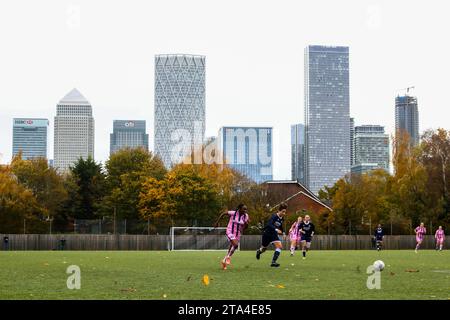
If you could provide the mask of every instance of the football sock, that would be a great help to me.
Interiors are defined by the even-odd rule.
[[[302,251],[303,257],[306,257],[306,250],[304,250]]]
[[[227,258],[231,257],[237,248],[237,246],[233,246],[234,245],[230,246],[230,247],[227,254]]]
[[[291,254],[293,255],[295,251],[295,247],[291,247],[290,250]]]
[[[262,247],[259,249],[258,249],[260,253],[262,253],[266,251],[266,248]]]
[[[272,263],[275,263],[277,260],[281,252],[281,249],[280,248],[276,248],[274,253],[273,256]]]

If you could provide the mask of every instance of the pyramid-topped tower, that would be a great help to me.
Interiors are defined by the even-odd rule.
[[[92,107],[86,98],[75,88],[74,88],[60,100],[57,106],[57,113],[54,119],[54,165],[57,170],[61,172],[67,171],[80,157],[86,159],[90,157],[94,158],[94,119],[92,115]]]

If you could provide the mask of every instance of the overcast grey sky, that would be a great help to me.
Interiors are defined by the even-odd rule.
[[[448,34],[450,25],[448,1],[377,1],[355,0],[350,1],[250,0],[141,0],[88,0],[84,1],[48,0],[1,0],[0,5],[0,141],[1,164],[10,161],[12,150],[12,117],[42,117],[50,119],[48,156],[53,159],[53,119],[58,101],[75,86],[92,103],[95,120],[95,159],[104,162],[109,156],[109,137],[114,119],[146,119],[151,149],[153,142],[154,55],[165,53],[201,54],[206,56],[206,136],[216,135],[221,126],[246,125],[274,126],[274,179],[290,179],[290,125],[303,121],[303,49],[310,44],[350,46],[350,112],[357,124],[382,124],[392,134],[394,125],[394,97],[406,87],[414,85],[419,104],[420,130],[442,127],[450,130],[448,91],[450,70],[450,47]]]

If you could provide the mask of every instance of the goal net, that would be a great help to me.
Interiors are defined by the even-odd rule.
[[[220,227],[216,228],[210,227],[171,227],[170,232],[170,249],[173,250],[228,250],[229,243],[226,236],[226,227]]]

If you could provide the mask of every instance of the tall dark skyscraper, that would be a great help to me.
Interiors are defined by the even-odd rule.
[[[143,120],[114,120],[113,125],[113,132],[110,136],[110,154],[111,154],[123,148],[134,148],[141,147],[148,151],[148,134],[146,134],[146,122]]]
[[[419,129],[419,118],[418,105],[417,98],[413,96],[407,94],[403,96],[397,96],[395,100],[395,123],[396,133],[400,131],[406,132],[409,136],[412,145],[418,145],[420,140]]]
[[[303,124],[296,124],[291,126],[291,179],[299,182],[305,186],[305,174],[304,170],[305,154],[304,150],[305,146],[305,128]]]
[[[325,186],[331,186],[339,179],[350,172],[351,159],[350,134],[349,67],[349,47],[308,46],[305,50],[305,168],[306,184],[313,193],[318,194],[319,190]]]

